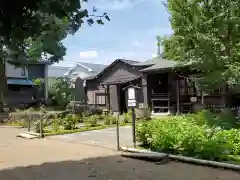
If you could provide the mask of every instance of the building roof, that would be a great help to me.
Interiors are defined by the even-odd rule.
[[[156,64],[159,59],[159,57],[154,57],[156,58],[149,59],[145,61],[133,64],[135,66],[150,66]]]
[[[90,68],[92,71],[99,72],[105,68],[106,67],[108,66],[103,64],[88,63],[84,62],[80,62],[76,64],[81,64],[83,66]]]
[[[33,86],[34,84],[31,80],[23,78],[7,78],[7,84],[10,85],[22,85]]]
[[[131,65],[133,65],[141,62],[138,61],[135,61],[131,60],[120,59],[121,61]]]
[[[48,77],[64,77],[64,75],[72,68],[68,67],[54,66],[49,66],[48,69]]]
[[[111,63],[111,64],[107,66],[103,69],[101,69],[103,70],[97,73],[94,73],[86,78],[83,79],[87,80],[94,79],[98,77],[102,74],[108,69],[110,68],[115,64],[120,61],[124,63],[132,66],[132,65],[140,62],[136,61],[135,61],[123,59],[116,59],[116,60]]]
[[[150,71],[164,69],[172,68],[178,65],[178,62],[176,61],[168,60],[164,59],[161,57],[157,57],[149,60],[146,61],[148,62],[144,63],[146,64],[141,66],[146,66],[148,63],[148,65],[152,64],[151,66],[143,69],[140,71]]]
[[[107,68],[107,65],[101,64],[88,63],[82,62],[77,62],[75,66],[71,68],[70,68],[68,72],[66,72],[66,75],[70,75],[76,68],[80,66],[84,68],[89,72],[93,73],[97,73],[104,69],[106,66]]]
[[[69,75],[79,66],[80,66],[88,70],[90,75],[95,74],[99,72],[107,66],[108,65],[99,64],[89,63],[81,62],[77,62],[75,66],[71,67],[52,66],[49,66],[48,69],[48,76],[51,77],[63,77]]]

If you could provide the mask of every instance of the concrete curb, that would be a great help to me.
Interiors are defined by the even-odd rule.
[[[184,162],[191,163],[199,165],[211,166],[212,167],[228,169],[236,171],[240,171],[240,165],[238,165],[227,163],[220,162],[207,160],[199,159],[183,156],[168,154],[167,155],[167,156],[169,159],[176,160]],[[166,153],[160,153],[147,150],[141,150],[133,148],[123,147],[122,146],[121,151],[126,152],[133,153],[132,158],[137,158],[136,153],[142,154],[146,154],[145,155],[141,155],[146,157],[148,154],[152,157],[149,158],[153,159],[154,157],[157,159],[161,158]],[[122,153],[122,156],[125,156],[126,158],[126,154]],[[132,155],[128,154],[128,158],[129,157]]]
[[[29,132],[22,132],[18,134],[17,133],[17,137],[25,138],[28,139],[32,139],[41,138],[40,134],[39,133]]]
[[[24,128],[21,126],[10,126],[4,125],[0,125],[0,128]]]

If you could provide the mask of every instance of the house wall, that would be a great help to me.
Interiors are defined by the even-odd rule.
[[[27,66],[28,74],[28,78],[32,80],[35,79],[41,78],[44,79],[45,75],[45,64],[30,64]]]
[[[89,70],[79,65],[71,71],[70,72],[68,76],[72,79],[74,79],[74,80],[78,77],[82,78],[83,79],[87,77],[93,73],[94,72],[87,71]]]
[[[120,61],[115,64],[115,65],[110,68],[99,78],[101,84],[102,83],[108,83],[122,81],[129,80],[131,78],[136,78],[141,76],[141,73],[136,69],[131,66]]]
[[[46,67],[45,69],[45,64],[29,64],[27,67],[28,73],[28,77],[31,81],[32,80],[40,78],[44,80],[45,80],[45,71],[47,71]],[[48,90],[47,88],[44,88],[43,91],[42,91],[38,94],[40,98],[44,98],[45,97]]]
[[[26,78],[28,74],[27,71],[27,70],[24,65],[24,67],[15,67],[14,65],[7,63],[5,65],[6,69],[5,72],[6,70],[6,75],[7,77],[16,78]]]
[[[10,85],[9,85],[8,87],[8,91],[6,93],[5,97],[5,101],[9,106],[13,107],[17,107],[17,108],[24,104],[24,103],[29,102],[32,100],[32,97],[35,93],[35,89],[33,87],[29,86]]]
[[[95,106],[96,98],[95,94],[101,92],[105,93],[105,88],[102,87],[101,84],[108,83],[113,85],[109,85],[109,95],[110,99],[108,100],[106,97],[106,105],[109,100],[110,102],[110,107],[114,113],[119,111],[119,87],[115,84],[120,81],[128,80],[132,78],[136,78],[141,76],[141,73],[136,69],[135,69],[129,65],[124,63],[121,61],[119,61],[111,67],[107,68],[107,69],[99,78],[92,80],[87,80],[87,87],[86,85],[87,90],[88,104],[94,104]]]
[[[18,107],[20,104],[24,103],[29,102],[32,100],[32,96],[35,95],[40,98],[44,98],[46,96],[46,92],[44,92],[48,90],[45,87],[43,91],[39,92],[33,87],[31,86],[9,85],[8,85],[8,90],[6,93],[5,99],[6,103],[12,106]],[[26,76],[20,76],[21,69],[20,71],[19,67],[18,69],[14,69],[14,67],[8,66],[8,77],[21,78],[27,78],[31,80],[37,79],[40,78],[44,79],[45,77],[45,70],[47,69],[44,67],[48,65],[42,64],[29,64],[26,68],[27,73]]]

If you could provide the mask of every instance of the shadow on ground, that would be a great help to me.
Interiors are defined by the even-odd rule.
[[[101,180],[194,180],[216,180],[214,179],[223,180],[240,180],[240,174],[236,172],[216,169],[209,168],[174,162],[172,162],[162,165],[157,165],[153,163],[130,159],[123,158],[119,156],[110,156],[108,157],[102,157],[85,159],[77,161],[72,161],[50,162],[45,163],[38,165],[32,165],[24,167],[17,167],[10,169],[5,169],[0,171],[0,180],[88,180],[92,179]],[[0,165],[1,168],[1,162]]]

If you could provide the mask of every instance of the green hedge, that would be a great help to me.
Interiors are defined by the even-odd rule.
[[[156,151],[160,151],[169,153],[178,154],[200,158],[214,160],[223,160],[228,155],[240,155],[240,130],[237,129],[238,125],[237,120],[233,118],[225,116],[221,120],[222,114],[216,115],[206,111],[204,111],[197,114],[182,116],[167,117],[159,119],[156,119],[142,123],[137,126],[137,135],[138,141],[142,142],[144,146]]]

